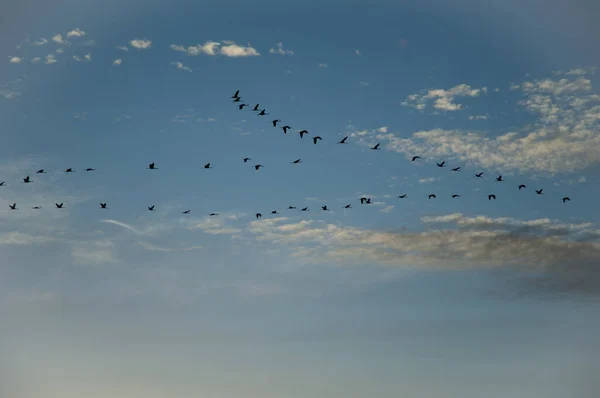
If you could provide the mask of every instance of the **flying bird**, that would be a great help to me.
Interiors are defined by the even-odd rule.
[[[527,187],[525,186],[527,185],[522,184],[520,185],[519,185],[518,189],[520,190]]]
[[[407,197],[407,194],[402,194],[404,195],[399,195],[398,198],[403,199]]]
[[[453,194],[452,197],[453,198],[458,198],[461,196],[457,194]]]
[[[436,195],[434,194],[429,194],[428,197],[429,199],[436,198]]]
[[[243,160],[245,164],[248,160],[251,160],[251,158],[247,157],[243,159]]]
[[[288,206],[288,209],[296,209],[296,206]]]
[[[536,194],[539,195],[543,195],[543,189],[539,189],[541,190],[535,190]]]
[[[43,169],[41,169],[37,171],[36,174],[46,174],[45,170]]]
[[[322,140],[323,139],[319,136],[315,136],[314,138],[313,136],[313,141],[316,146],[318,140]]]
[[[307,130],[301,130],[300,132],[299,130],[300,138],[302,138],[305,134],[309,134]]]
[[[476,173],[475,177],[480,178],[484,177],[483,176],[483,172],[481,172],[477,174]]]
[[[567,203],[565,202],[572,200],[568,197],[564,197],[563,199],[562,197],[562,202],[565,203]]]
[[[271,210],[271,214],[278,214],[278,211],[276,210],[272,211]]]
[[[504,181],[502,177],[502,175],[499,175],[496,179],[497,182],[501,182]]]
[[[253,111],[259,111],[259,104],[256,104],[254,108],[253,107]]]
[[[377,150],[378,150],[380,145],[380,143],[378,143],[373,147],[370,149]]]
[[[36,210],[41,209],[41,206],[36,206],[32,207],[32,209]]]
[[[348,138],[348,136],[344,137],[340,142],[339,140],[338,144],[344,144],[348,143],[346,141]]]
[[[148,211],[154,211],[155,205],[153,205],[148,207],[147,206]]]
[[[260,213],[256,213],[255,215],[257,219],[262,217],[262,214]]]
[[[436,163],[438,167],[445,167],[445,165],[446,161],[444,161],[440,163]]]
[[[417,159],[421,159],[421,157],[419,156],[413,156],[412,158],[412,162],[416,161]]]
[[[95,170],[94,168],[86,168],[86,172],[96,171]]]
[[[309,211],[309,208],[307,207],[303,208],[302,207],[301,211]]]
[[[365,197],[361,197],[360,200],[361,204],[364,204],[367,200],[367,198]]]
[[[187,211],[183,211],[182,214],[190,214],[191,210],[185,210]]]
[[[257,170],[258,171],[260,167],[264,167],[265,166],[259,164],[254,166],[255,170]]]
[[[239,96],[239,94],[240,90],[237,90],[233,96],[230,98],[238,98]]]
[[[351,204],[346,205],[344,208],[346,209],[350,209],[351,207],[352,209]]]
[[[209,216],[216,216],[219,214],[217,213],[210,213]]]
[[[212,164],[210,162],[204,165],[205,170],[206,169],[210,169],[213,167],[209,166]]]
[[[321,206],[322,210],[325,211],[329,211],[328,207],[326,206],[328,205],[325,205]]]
[[[241,101],[241,97],[238,97],[236,98],[231,102],[240,102]]]
[[[258,114],[259,116],[263,116],[266,115],[265,109],[261,110]]]
[[[301,159],[298,159],[296,160],[290,163],[294,164],[298,164],[301,163]]]
[[[10,209],[13,210],[18,210],[16,207],[16,203],[13,203],[13,205],[9,205]]]
[[[272,121],[273,125],[273,127],[276,127],[277,123],[282,121],[278,119],[276,119]]]
[[[488,200],[492,200],[492,199],[496,200],[496,196],[493,194],[489,194],[488,196]]]
[[[67,168],[65,171],[65,173],[71,173],[75,171],[71,168]]]
[[[102,209],[107,209],[107,203],[100,203],[101,210]]]
[[[366,204],[371,204],[372,202],[371,203],[371,198],[367,198],[366,200]]]
[[[31,180],[29,176],[25,176],[27,177],[23,178],[23,183],[30,183],[34,181],[32,180]]]
[[[155,167],[155,163],[153,162],[154,163],[150,163],[148,169],[153,170],[159,170],[157,169],[159,168]]]
[[[0,182],[0,186],[5,186],[5,181],[1,181],[3,182]]]
[[[245,107],[250,105],[243,103],[239,105],[239,110],[243,110],[244,106]]]
[[[282,126],[282,127],[284,134],[287,134],[287,130],[291,129],[292,128],[288,125],[284,125],[286,126]]]
[[[58,209],[62,209],[63,207],[63,203],[55,203],[55,207]]]
[[[455,167],[457,168],[453,168],[452,171],[456,171],[454,172],[460,171],[461,167]]]

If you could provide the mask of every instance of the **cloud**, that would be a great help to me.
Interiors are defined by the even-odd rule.
[[[484,115],[477,115],[473,116],[469,116],[468,119],[471,120],[487,120],[488,118],[488,116]]]
[[[4,97],[6,99],[12,99],[17,97],[21,95],[21,93],[7,89],[0,89],[0,95]]]
[[[117,66],[122,64],[122,59],[118,58],[120,59],[116,59],[113,61],[113,65]]]
[[[142,231],[138,230],[132,226],[128,224],[116,220],[110,219],[99,220],[101,222],[115,225],[135,233],[138,234],[142,235],[145,233]]]
[[[25,233],[17,232],[9,232],[7,233],[0,234],[0,245],[23,245],[44,244],[53,242],[57,239],[51,237],[30,235]]]
[[[370,83],[364,81],[360,81],[360,85],[365,86],[365,87],[370,85]]]
[[[583,77],[579,77],[575,80],[564,79],[556,80],[546,79],[542,80],[538,80],[531,82],[525,82],[521,85],[523,92],[527,94],[538,93],[548,93],[556,96],[560,96],[564,94],[571,94],[590,91],[592,87],[591,81]]]
[[[379,211],[383,213],[388,213],[392,212],[395,207],[394,205],[389,205]]]
[[[75,28],[75,29],[67,33],[67,37],[81,37],[86,35],[86,32],[85,32],[78,28]]]
[[[33,43],[34,46],[42,46],[48,43],[48,41],[47,39],[42,37],[38,40],[34,42]]]
[[[64,50],[62,48],[59,48],[54,51],[58,54],[60,54],[64,53]]]
[[[433,100],[433,106],[437,109],[447,111],[457,111],[463,109],[463,105],[454,102],[456,97],[478,97],[482,91],[487,91],[487,89],[475,89],[466,84],[461,84],[451,88],[449,90],[439,89],[428,90],[426,94],[412,94],[408,96],[406,100],[401,103],[402,106],[414,108],[420,110],[425,109],[426,105],[429,100]]]
[[[9,56],[9,62],[12,63],[21,63],[22,59],[22,58],[14,56]]]
[[[140,246],[147,250],[153,251],[168,252],[181,252],[198,250],[203,249],[203,246],[188,246],[182,247],[168,248],[156,246],[147,242],[139,241],[141,242],[137,242]]]
[[[85,46],[90,47],[95,45],[96,44],[95,40],[91,39],[86,41],[82,44]]]
[[[129,51],[129,48],[126,46],[117,46],[117,49],[123,51]]]
[[[40,62],[41,60],[41,58],[39,57],[35,57],[31,59],[31,63],[34,63],[35,64]]]
[[[52,40],[57,43],[60,44],[65,44],[66,42],[63,37],[60,33],[53,36],[52,35]]]
[[[53,54],[48,54],[44,59],[44,63],[47,64],[53,64],[57,62],[58,62],[56,58]]]
[[[92,58],[90,52],[82,57],[76,56],[78,55],[73,55],[73,59],[78,62],[90,62]]]
[[[207,217],[200,221],[193,220],[189,222],[186,221],[185,223],[190,230],[199,229],[208,234],[217,235],[225,234],[229,235],[234,234],[241,232],[239,228],[227,225],[220,214],[219,218],[211,217]]]
[[[269,50],[269,53],[283,55],[294,55],[294,52],[290,50],[286,50],[283,48],[283,44],[282,42],[278,42],[274,47]]]
[[[328,64],[324,63],[320,63],[319,62],[318,67],[323,68],[328,68]]]
[[[439,180],[439,178],[437,177],[430,177],[428,178],[422,178],[417,181],[421,184],[431,183]]]
[[[140,49],[147,49],[151,47],[152,43],[152,41],[151,40],[139,39],[135,39],[130,41],[130,45],[135,48]]]
[[[250,46],[246,47],[238,45],[231,41],[224,41],[221,43],[213,41],[208,41],[203,44],[194,45],[186,47],[182,45],[172,44],[169,48],[175,51],[185,52],[191,56],[196,56],[203,54],[211,56],[222,55],[230,57],[260,56],[260,54],[257,50]]]
[[[361,56],[361,52],[357,49],[356,48],[355,53],[357,56]]]
[[[77,242],[73,244],[71,253],[74,263],[78,265],[101,265],[109,263],[115,263],[116,259],[114,253],[113,243],[109,241],[101,241],[99,242]]]
[[[171,64],[176,66],[177,68],[178,69],[183,70],[188,72],[192,72],[192,69],[189,67],[184,65],[182,62],[178,61],[176,62],[171,62]]]

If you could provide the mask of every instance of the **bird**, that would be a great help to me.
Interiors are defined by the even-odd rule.
[[[190,214],[191,210],[185,210],[187,211],[183,211],[182,214]]]
[[[210,213],[209,216],[214,216],[218,215],[218,213]]]
[[[266,115],[265,109],[262,109],[258,114],[259,116],[263,116]]]
[[[445,165],[446,161],[442,161],[441,163],[436,163],[438,167],[445,167]]]
[[[41,206],[36,206],[32,207],[32,209],[36,210],[41,209]]]
[[[257,219],[262,217],[262,214],[260,213],[256,213],[255,215]]]
[[[290,209],[296,209],[296,206],[288,206],[288,209],[292,210]]]
[[[209,166],[212,164],[210,162],[204,165],[205,170],[206,169],[210,169],[213,167]]]
[[[284,125],[286,126],[282,126],[282,127],[284,134],[287,134],[287,130],[291,129],[292,128],[288,125]]]
[[[245,164],[248,160],[251,160],[251,158],[247,157],[243,159],[243,160]]]
[[[315,136],[314,138],[313,136],[313,142],[316,146],[318,140],[322,140],[323,139],[319,136]]]
[[[407,197],[407,194],[402,194],[404,195],[399,195],[398,198],[403,199]]]
[[[240,102],[241,101],[241,97],[238,97],[236,98],[231,102]]]
[[[63,207],[63,203],[55,203],[55,207],[58,209],[62,209]]]
[[[346,141],[348,138],[348,136],[344,137],[340,142],[339,140],[338,144],[344,144],[348,143]]]
[[[75,171],[71,168],[67,168],[65,171],[65,173],[71,173]]]
[[[302,207],[301,211],[309,211],[309,208],[307,207],[303,208]]]
[[[1,181],[3,182],[0,182],[0,186],[5,186],[5,181]]]
[[[153,170],[159,170],[157,169],[159,168],[155,167],[155,163],[153,162],[154,163],[150,163],[148,169]]]
[[[278,211],[276,210],[272,211],[271,210],[271,214],[278,214]]]
[[[256,104],[254,108],[253,107],[253,111],[259,111],[259,104]]]
[[[346,205],[344,208],[346,209],[350,209],[351,207],[352,209],[351,204]]]
[[[481,173],[475,174],[475,177],[480,178],[484,177],[483,176],[483,172],[479,172]]]
[[[94,168],[86,168],[86,172],[96,171],[95,170]]]
[[[30,183],[34,181],[32,180],[31,180],[29,176],[25,176],[27,177],[23,178],[23,183]]]
[[[360,200],[361,204],[364,204],[367,200],[367,198],[365,197],[361,197]]]
[[[499,175],[496,179],[497,182],[501,182],[505,180],[502,179],[502,175]]]
[[[322,210],[325,211],[329,211],[328,207],[326,206],[328,205],[325,205],[321,206]]]
[[[302,138],[305,134],[309,134],[307,130],[301,130],[300,132],[299,130],[300,138]]]
[[[16,203],[13,203],[13,205],[9,205],[10,209],[13,210],[18,210],[16,207]]]
[[[525,186],[527,185],[522,184],[520,185],[519,185],[518,189],[520,190],[527,187]]]
[[[239,105],[239,110],[243,110],[244,106],[245,107],[250,105],[243,103]]]
[[[45,170],[43,169],[41,169],[37,171],[36,174],[46,174]]]
[[[565,203],[567,203],[565,202],[572,200],[568,197],[564,197],[563,199],[562,197],[562,202]]]
[[[148,207],[147,206],[148,211],[154,211],[155,205],[153,205]]]
[[[366,200],[366,204],[371,204],[372,202],[371,203],[371,198],[367,198]]]
[[[541,190],[535,190],[536,194],[539,195],[543,195],[543,189],[539,189]]]
[[[488,200],[492,200],[492,199],[496,200],[496,196],[493,194],[489,194],[488,196]]]
[[[429,194],[428,197],[429,199],[436,198],[436,195],[434,194]]]
[[[301,163],[301,159],[298,159],[296,160],[290,163],[294,164],[298,164]]]
[[[238,98],[239,96],[239,94],[240,90],[237,90],[233,96],[230,98]]]
[[[416,161],[417,159],[421,159],[421,157],[419,156],[413,156],[412,158],[412,162]]]
[[[451,170],[457,172],[460,171],[461,167],[455,167],[457,168],[454,168]]]
[[[273,127],[276,127],[277,123],[282,121],[278,119],[276,119],[272,121],[273,125]]]
[[[458,198],[461,196],[457,194],[453,194],[452,197],[453,198]]]
[[[378,150],[380,145],[380,143],[378,143],[373,147],[370,149],[377,150]]]
[[[107,203],[101,202],[100,205],[101,209],[107,209]]]
[[[264,167],[265,166],[259,164],[254,166],[255,170],[257,170],[258,171],[260,167]]]

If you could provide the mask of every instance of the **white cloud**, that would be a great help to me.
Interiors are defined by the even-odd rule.
[[[13,91],[9,89],[0,89],[0,95],[6,99],[13,99],[21,95],[21,93],[19,92]]]
[[[147,242],[143,242],[141,241],[137,243],[142,247],[147,250],[153,251],[168,252],[181,252],[198,250],[203,249],[203,246],[186,246],[180,247],[168,248],[157,246],[154,245]]]
[[[431,183],[439,180],[439,178],[437,177],[430,177],[428,178],[422,178],[417,181],[421,184]]]
[[[355,53],[357,56],[361,56],[361,52],[357,49],[356,48]]]
[[[73,245],[71,253],[75,264],[82,265],[100,265],[110,263],[115,263],[116,259],[114,255],[113,243],[109,241],[101,241],[90,243],[78,242]]]
[[[73,59],[78,62],[90,62],[92,58],[90,52],[82,57],[76,56],[78,55],[73,55]]]
[[[56,58],[53,54],[48,54],[44,59],[44,63],[47,64],[53,64],[57,62],[58,62]]]
[[[189,67],[184,65],[182,62],[178,61],[176,62],[171,62],[171,64],[176,66],[177,68],[178,69],[183,70],[188,72],[192,72],[192,69]]]
[[[257,50],[250,46],[246,46],[239,45],[231,41],[223,41],[223,45],[221,47],[221,54],[230,57],[239,57],[254,56],[258,56],[261,54]]]
[[[129,51],[129,48],[126,46],[117,46],[117,49],[123,51]]]
[[[53,36],[52,35],[52,40],[57,43],[62,44],[66,43],[62,35],[60,33]]]
[[[31,63],[39,63],[41,60],[41,58],[39,57],[35,57],[31,59]]]
[[[95,45],[96,44],[95,40],[91,39],[86,41],[82,44],[85,46],[90,47]]]
[[[33,41],[33,45],[37,46],[41,46],[47,44],[48,42],[48,40],[47,39],[42,37],[38,40],[34,42]]]
[[[294,55],[294,52],[290,50],[286,50],[283,48],[283,44],[282,42],[278,42],[274,47],[269,50],[269,53],[283,55]]]
[[[58,54],[60,54],[64,53],[64,50],[62,48],[59,48],[54,51]]]
[[[260,54],[257,50],[250,46],[246,47],[238,45],[231,41],[224,41],[221,43],[213,41],[208,41],[203,44],[194,45],[186,47],[182,45],[172,44],[169,48],[175,51],[185,52],[191,56],[197,56],[201,54],[215,56],[219,54],[230,57],[260,56]]]
[[[379,211],[383,213],[388,213],[392,212],[395,207],[394,205],[389,205]]]
[[[116,59],[113,61],[113,65],[117,66],[122,64],[122,59],[118,58],[120,59]]]
[[[420,110],[425,109],[426,104],[429,100],[433,100],[433,105],[436,109],[448,111],[457,111],[462,109],[463,105],[454,102],[456,97],[475,97],[479,96],[481,92],[487,92],[487,88],[475,89],[465,83],[451,88],[449,90],[439,89],[428,90],[426,94],[412,94],[408,96],[406,100],[401,103],[402,106],[411,107]]]
[[[22,58],[14,56],[9,56],[9,59],[10,63],[21,63],[22,59]]]
[[[488,118],[488,116],[484,115],[477,115],[473,116],[469,116],[468,119],[471,120],[487,120]]]
[[[44,244],[53,242],[57,239],[51,237],[31,235],[19,232],[10,232],[6,233],[0,234],[0,245],[23,245]]]
[[[67,37],[81,37],[85,35],[87,33],[78,28],[75,28],[75,29],[67,33]]]
[[[152,43],[152,41],[151,40],[139,39],[135,39],[130,41],[130,45],[135,48],[140,49],[147,49],[151,47]]]
[[[560,96],[564,94],[571,94],[590,91],[592,87],[591,81],[582,77],[580,77],[575,80],[562,79],[558,80],[545,79],[543,80],[538,80],[531,82],[524,82],[522,85],[523,92],[527,94],[538,93],[549,93],[555,96]]]
[[[320,63],[319,62],[318,67],[323,68],[328,68],[328,64],[324,63]]]
[[[186,224],[189,230],[200,229],[205,233],[215,235],[219,235],[224,234],[229,235],[236,234],[242,231],[238,228],[234,227],[227,224],[222,215],[215,217],[207,217],[202,220],[193,220],[185,221],[185,226]]]

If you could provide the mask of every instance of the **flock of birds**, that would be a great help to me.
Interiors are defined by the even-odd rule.
[[[240,91],[238,89],[232,97],[234,103],[239,103],[238,108],[241,110],[251,106],[242,102],[242,98],[239,95]],[[261,109],[258,103],[251,110],[259,116],[263,116],[268,115],[265,109]],[[368,205],[373,203],[370,197],[362,197],[358,199],[362,205]],[[29,175],[24,177],[22,183],[28,184],[34,182]],[[301,139],[310,133],[306,130],[297,131]],[[273,127],[277,127],[282,121],[277,118],[271,121]],[[284,124],[281,128],[285,135],[292,127]],[[106,202],[99,203],[100,209],[106,210],[109,209]],[[55,209],[64,209],[64,203],[54,203]],[[436,164],[438,168],[446,168],[446,160]],[[158,170],[154,162],[148,165],[147,169],[152,170]],[[315,135],[312,139],[315,145],[323,138]],[[496,200],[496,194],[487,194],[488,200]],[[348,135],[338,142],[338,144],[347,144]],[[44,168],[36,171],[37,175],[47,174]],[[9,206],[10,210],[18,210],[16,202]],[[252,167],[257,171],[264,166],[261,164],[256,164]],[[380,150],[380,142],[369,149],[376,150]],[[461,172],[461,166],[450,169],[453,172]],[[68,168],[63,171],[70,174],[76,171],[72,168]],[[527,188],[525,184],[520,184],[517,189],[520,191]],[[543,189],[535,190],[536,195],[544,195]],[[499,175],[495,180],[498,182],[504,182],[503,176]],[[155,211],[155,204],[147,207],[147,211]],[[412,157],[412,162],[420,160],[420,156],[416,155]],[[204,169],[212,169],[211,163],[204,164]],[[298,164],[302,162],[300,158],[290,162],[293,164]],[[436,194],[428,194],[428,199],[433,199],[437,198]],[[565,203],[571,200],[569,197],[563,197],[561,202]],[[327,205],[323,205],[320,210],[325,211],[330,211]],[[483,172],[475,174],[475,178],[483,178]],[[407,198],[407,194],[398,195],[399,200]],[[451,194],[452,199],[460,198],[460,194]],[[187,215],[191,213],[191,208],[182,212],[182,214]],[[86,168],[85,172],[93,172],[96,168]],[[247,157],[243,159],[244,164],[253,159]],[[347,209],[352,209],[351,204],[347,204],[342,208]],[[255,213],[255,217],[258,219],[262,217],[262,213]],[[278,210],[274,210],[269,213],[275,215],[279,214]],[[288,210],[295,210],[297,206],[288,206]],[[309,207],[305,207],[300,210],[304,212],[309,211]],[[35,206],[31,208],[37,210],[41,209],[41,206]],[[6,186],[5,181],[1,181],[0,187]],[[219,213],[210,213],[209,216],[217,216]]]

